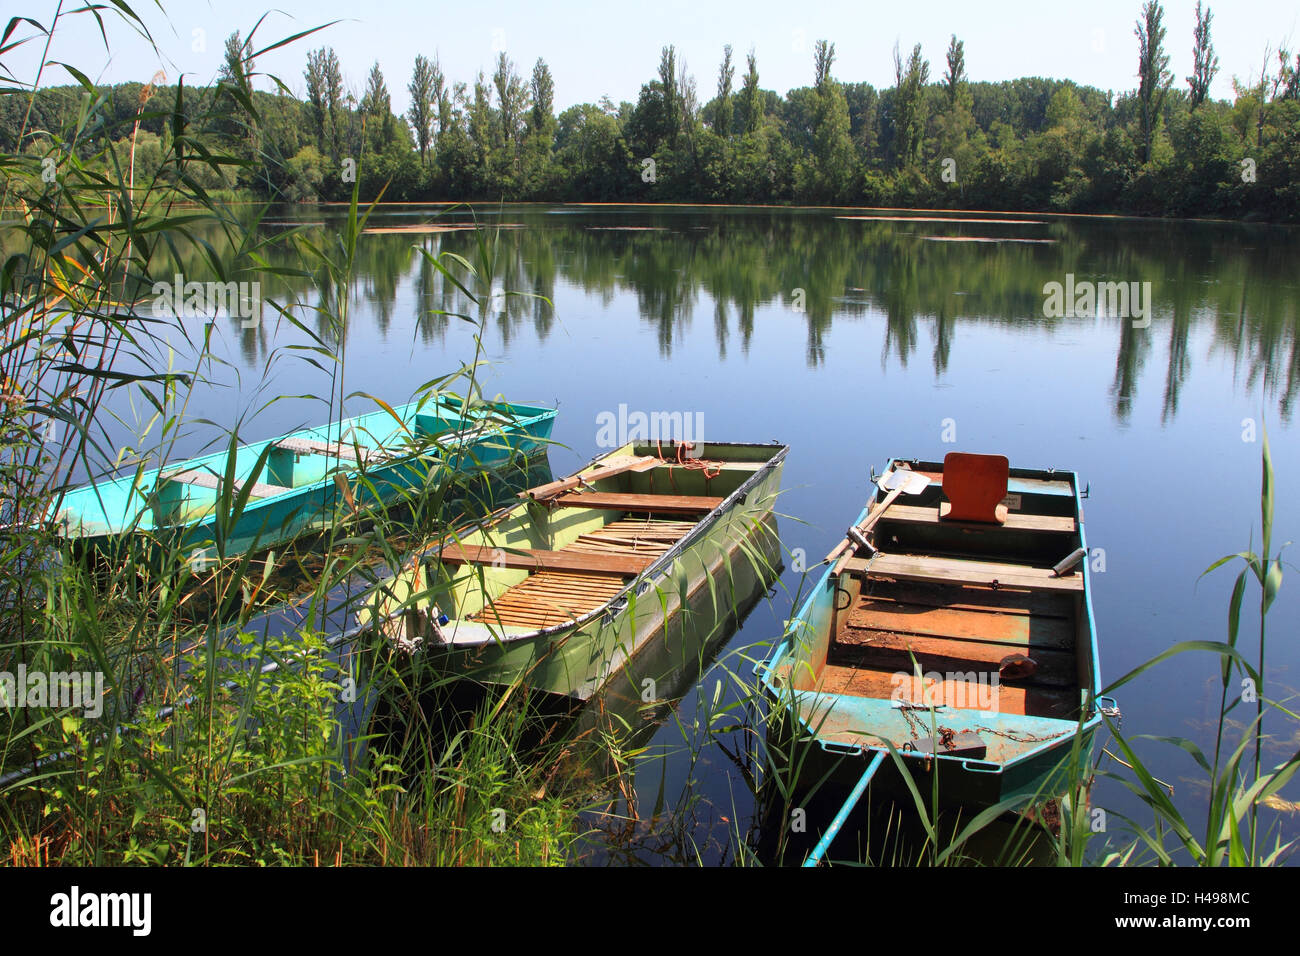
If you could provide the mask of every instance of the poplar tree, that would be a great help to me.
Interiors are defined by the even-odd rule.
[[[752,134],[757,132],[761,121],[762,109],[760,98],[759,79],[755,52],[752,47],[747,56],[747,72],[743,80],[740,96],[742,129],[745,134]]]
[[[1166,31],[1162,24],[1163,10],[1157,0],[1148,0],[1142,9],[1143,18],[1137,22],[1135,32],[1139,40],[1139,73],[1138,112],[1140,139],[1143,150],[1144,162],[1150,162],[1155,134],[1159,124],[1160,112],[1172,82],[1172,76],[1168,70],[1169,55],[1162,50]]]
[[[1212,14],[1208,7],[1203,11],[1199,0],[1196,9],[1196,27],[1194,33],[1194,67],[1192,76],[1186,78],[1190,88],[1189,106],[1193,111],[1206,99],[1211,82],[1219,67],[1219,58],[1215,55],[1210,34]]]
[[[422,165],[427,163],[427,155],[432,137],[432,127],[436,102],[434,65],[422,55],[417,55],[411,81],[407,88],[412,101],[408,111],[408,117],[420,153]]]
[[[732,86],[735,69],[732,60],[732,48],[729,44],[724,47],[724,57],[719,69],[718,92],[713,121],[714,130],[720,137],[727,138],[731,135],[733,123]]]
[[[964,43],[953,34],[946,54],[947,70],[944,77],[944,82],[950,107],[955,106],[959,91],[966,80],[964,65]]]
[[[920,161],[926,123],[924,96],[924,90],[929,78],[929,63],[923,58],[920,44],[915,44],[905,68],[896,42],[893,53],[896,83],[894,117],[896,158],[900,167],[906,167]]]
[[[661,132],[662,137],[667,139],[672,147],[676,145],[679,126],[680,96],[678,91],[675,47],[671,45],[662,48],[659,73],[663,102],[663,121],[664,127]]]
[[[835,57],[835,45],[819,39],[815,44],[814,57],[813,176],[810,184],[815,196],[821,200],[837,201],[846,198],[852,180],[855,158],[850,131],[850,123],[847,100],[841,85],[832,78],[831,71]]]
[[[393,118],[391,112],[391,97],[377,60],[368,74],[366,87],[360,102],[360,109],[367,121],[367,127],[382,149],[393,140]]]
[[[533,133],[544,133],[553,136],[554,116],[554,83],[549,68],[544,59],[539,58],[534,66],[530,83],[532,105],[530,115],[530,128]]]

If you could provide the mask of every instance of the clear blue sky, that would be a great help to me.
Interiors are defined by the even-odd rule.
[[[745,52],[755,47],[763,86],[781,92],[810,83],[812,42],[823,37],[836,44],[835,77],[845,81],[867,81],[881,88],[893,85],[891,52],[896,39],[904,52],[920,41],[935,80],[943,73],[943,55],[951,32],[964,41],[969,78],[994,81],[1024,76],[1065,78],[1115,92],[1135,88],[1137,0],[970,2],[771,2],[711,2],[707,0],[562,0],[472,0],[460,4],[281,0],[256,34],[261,46],[336,18],[340,23],[258,60],[258,69],[275,73],[301,96],[306,52],[319,45],[335,47],[347,82],[360,95],[371,62],[380,61],[397,111],[407,106],[406,88],[416,54],[437,55],[451,80],[471,82],[480,69],[490,74],[497,46],[502,46],[525,77],[538,56],[545,57],[554,75],[556,111],[580,102],[635,100],[641,85],[655,74],[661,46],[673,42],[695,76],[701,104],[713,95],[723,45],[731,43],[743,73]],[[94,21],[83,14],[65,21],[56,35],[49,59],[68,61],[99,81],[147,80],[161,68],[172,82],[182,71],[192,83],[205,84],[214,78],[225,37],[237,28],[245,33],[267,9],[266,0],[181,0],[158,12],[148,0],[134,0],[159,46],[158,54],[105,12],[113,53],[107,54]],[[1231,78],[1258,75],[1266,47],[1300,47],[1300,0],[1218,0],[1211,33],[1222,64],[1211,91],[1216,98],[1231,97]],[[1191,72],[1195,0],[1165,2],[1166,45],[1176,86]],[[35,41],[6,57],[3,65],[21,80],[32,80],[41,50]],[[18,1],[3,18],[22,13],[48,24],[58,0]],[[44,85],[70,82],[62,68],[47,68]]]

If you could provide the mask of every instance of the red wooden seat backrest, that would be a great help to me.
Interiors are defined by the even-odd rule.
[[[957,520],[994,523],[999,522],[997,507],[1007,495],[1009,475],[1009,460],[1004,456],[951,452],[944,457],[942,489],[951,506],[944,517],[951,520]]]

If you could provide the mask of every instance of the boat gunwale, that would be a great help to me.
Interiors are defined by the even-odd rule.
[[[775,453],[770,457],[714,508],[700,519],[692,529],[606,601],[582,615],[546,628],[519,631],[511,634],[497,633],[492,624],[481,622],[491,634],[487,639],[458,641],[454,638],[441,646],[449,649],[485,646],[489,644],[507,644],[556,636],[579,629],[594,619],[608,613],[613,605],[628,598],[631,591],[649,583],[646,579],[657,574],[667,565],[672,563],[727,512],[774,468],[783,462],[789,451],[789,446],[777,443],[716,442],[707,443],[713,446],[774,449]],[[526,509],[533,500],[527,499],[503,507],[486,523],[464,529],[470,532],[487,530],[521,509]],[[454,542],[447,537],[459,538],[459,532],[453,532],[419,554],[413,564],[431,564],[438,561],[442,547]],[[618,453],[626,445],[596,457],[576,471],[575,475]],[[481,562],[467,562],[464,566],[481,567]],[[400,612],[385,616],[384,622],[399,616]],[[678,466],[676,462],[669,461],[668,467]],[[636,596],[645,592],[638,590]]]
[[[158,493],[164,472],[178,472],[228,458],[230,451],[219,451],[138,472],[103,478],[83,484],[66,492],[53,522],[56,528],[89,527],[77,514],[67,514],[69,497],[88,497],[102,505],[105,498],[96,493],[101,485],[121,487],[129,482],[125,492],[128,501],[138,495],[146,502],[125,526],[65,534],[68,539],[92,541],[146,532],[182,531],[200,528],[212,522],[213,514],[206,514],[194,521],[141,527],[140,518],[149,517],[149,497]],[[413,451],[378,463],[373,467],[339,467],[328,469],[323,477],[309,484],[294,486],[281,493],[264,497],[249,496],[241,513],[246,514],[332,487],[338,474],[379,477],[404,465],[428,460],[431,464],[446,463],[446,458],[431,456],[425,452]],[[534,425],[556,417],[558,409],[506,402],[511,409],[525,409],[534,413],[505,423],[497,422],[464,448],[471,448],[499,432],[502,436],[523,432]],[[267,445],[319,432],[322,428],[343,427],[374,416],[385,416],[386,422],[396,420],[383,408],[322,425],[304,428],[278,436],[241,445],[235,452],[255,451],[260,455]],[[442,407],[457,409],[458,405],[442,399],[436,402],[417,401],[393,408],[403,426],[408,423],[407,412],[411,410],[411,418],[427,409],[435,411]],[[430,436],[430,448],[437,444],[438,436]],[[462,417],[461,421],[473,425],[473,419]],[[225,474],[213,472],[220,480]]]

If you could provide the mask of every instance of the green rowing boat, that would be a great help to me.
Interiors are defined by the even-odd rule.
[[[704,459],[689,457],[691,445],[630,443],[607,454],[573,476],[521,493],[524,500],[437,542],[416,555],[403,571],[380,587],[362,615],[398,647],[420,656],[437,675],[469,678],[488,685],[522,685],[577,700],[587,700],[685,608],[755,534],[762,534],[778,493],[786,448],[778,444],[708,443]]]

